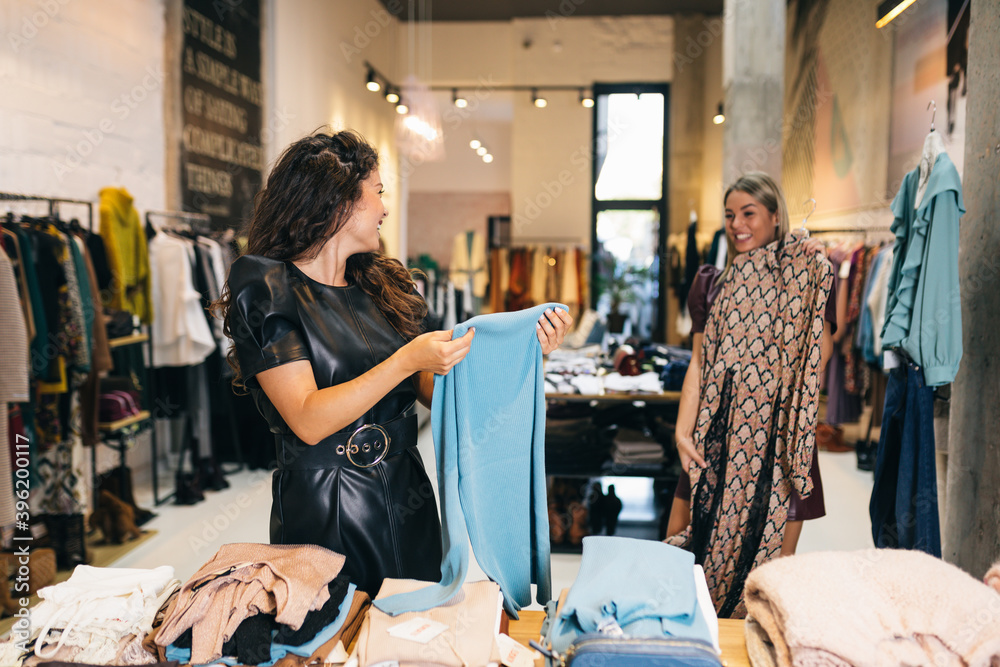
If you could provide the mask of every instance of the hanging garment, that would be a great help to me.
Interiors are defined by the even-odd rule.
[[[27,401],[29,397],[29,366],[27,333],[12,264],[6,253],[0,251],[0,321],[4,322],[4,354],[0,360],[0,446],[3,450],[0,456],[0,527],[15,524],[13,477],[10,454],[15,450],[9,448],[8,437],[8,404]],[[22,445],[19,440],[14,446]],[[20,447],[15,451],[25,451]]]
[[[688,294],[701,264],[697,242],[697,218],[692,215],[693,218],[688,227],[685,255],[684,281],[678,293],[679,304],[682,309],[687,302]]]
[[[911,361],[890,371],[885,397],[885,403],[874,471],[874,484],[869,506],[874,544],[880,548],[916,549],[937,557],[941,556],[935,445],[933,418],[934,390],[925,383],[925,373]]]
[[[456,234],[453,239],[451,262],[449,269],[451,278],[458,288],[468,291],[466,287],[467,283],[471,286],[472,296],[481,299],[485,297],[489,279],[487,267],[486,238],[482,233],[469,231]]]
[[[531,306],[538,304],[545,303],[547,299],[546,296],[547,276],[549,268],[547,260],[547,254],[544,247],[540,246],[531,249],[531,288],[530,292],[531,298]]]
[[[468,539],[484,572],[501,586],[505,608],[511,616],[531,601],[531,583],[537,583],[537,601],[547,603],[550,593],[549,541],[544,460],[545,406],[541,348],[536,333],[536,324],[547,308],[567,308],[563,305],[549,303],[518,312],[478,316],[454,328],[453,339],[475,328],[475,341],[467,356],[446,375],[435,375],[432,405],[432,426],[437,458],[444,546],[441,582],[418,591],[375,601],[376,607],[389,614],[426,610],[446,603],[461,589],[468,566]],[[505,508],[502,514],[494,512],[497,506]]]
[[[111,304],[114,308],[125,310],[139,316],[141,322],[148,324],[153,321],[152,286],[146,236],[133,202],[133,196],[123,188],[106,187],[100,191],[100,234],[108,253],[108,261],[113,278],[109,286],[112,295]]]
[[[149,241],[149,253],[152,272],[152,296],[158,315],[152,325],[153,343],[152,366],[157,367],[198,365],[218,346],[207,321],[200,294],[195,288],[193,271],[194,247],[191,242],[161,231]]]
[[[896,236],[884,326],[882,330],[882,349],[900,348],[922,369],[927,385],[933,387],[951,382],[956,375],[962,355],[961,299],[958,270],[959,219],[965,213],[960,176],[946,152],[937,156],[927,184],[925,193],[917,208],[914,203],[921,174],[919,168],[908,173],[891,206],[895,218],[891,228]]]
[[[693,497],[691,526],[667,542],[693,551],[697,562],[703,565],[719,616],[743,616],[742,591],[748,571],[777,555],[781,547],[791,488],[807,498],[813,490],[809,472],[812,463],[819,387],[820,345],[824,330],[824,309],[831,289],[832,273],[829,263],[791,236],[738,256],[711,312],[705,330],[702,367],[702,400],[694,437],[709,466],[690,470]]]
[[[872,335],[872,358],[877,359],[881,356],[883,348],[882,343],[882,333],[886,317],[886,307],[888,299],[889,279],[894,261],[894,249],[890,247],[880,254],[880,261],[867,302],[871,315],[873,328]]]
[[[570,313],[575,319],[579,319],[582,304],[579,300],[580,285],[578,280],[577,251],[574,247],[563,253],[563,262],[560,276],[561,280],[560,292],[556,299],[567,305]]]

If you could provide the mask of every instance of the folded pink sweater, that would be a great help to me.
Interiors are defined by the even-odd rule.
[[[982,667],[1000,664],[1000,594],[951,564],[917,551],[882,549],[851,552],[818,552],[776,559],[755,569],[746,580],[745,599],[748,612],[763,629],[774,648],[773,661],[779,667],[837,665],[964,665]]]

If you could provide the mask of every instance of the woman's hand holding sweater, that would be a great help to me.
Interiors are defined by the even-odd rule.
[[[426,371],[441,375],[446,374],[468,354],[474,335],[474,329],[470,329],[465,335],[452,341],[452,330],[427,332],[417,337],[401,348],[397,353],[402,356],[405,366],[410,374]]]

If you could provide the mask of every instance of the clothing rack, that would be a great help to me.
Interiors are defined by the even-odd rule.
[[[155,230],[191,232],[195,234],[208,235],[218,231],[212,227],[211,216],[204,213],[164,210],[147,210],[145,214],[146,227],[151,227]],[[183,469],[183,458],[190,449],[191,453],[192,469],[197,473],[199,462],[193,452],[192,444],[193,434],[193,417],[189,410],[184,417],[185,422],[180,452],[179,469]],[[151,461],[154,504],[160,505],[177,496],[176,491],[161,498],[158,494],[159,479],[158,474],[158,453],[157,444],[154,440],[152,447],[152,457]],[[229,406],[228,412],[230,423],[230,430],[234,435],[234,449],[239,460],[236,468],[223,470],[227,474],[238,472],[246,466],[237,434],[237,426],[232,406]],[[157,218],[183,224],[184,228],[174,224],[163,224],[158,228],[152,221]],[[152,352],[152,332],[150,332],[150,348]],[[221,466],[221,462],[216,463]]]
[[[49,215],[56,218],[58,214],[58,205],[62,203],[81,205],[87,206],[88,214],[88,229],[93,231],[93,202],[91,201],[63,198],[25,195],[17,193],[12,193],[0,192],[0,201],[12,202],[16,201],[29,202],[49,202]]]
[[[16,193],[0,192],[0,201],[9,202],[48,202],[50,217],[57,218],[59,204],[70,204],[86,206],[88,213],[88,230],[93,231],[93,201],[64,198],[27,195]],[[99,476],[97,462],[97,446],[91,448],[91,476],[93,501],[93,508],[97,507],[99,495],[97,480]],[[117,448],[119,455],[119,470],[121,477],[121,488],[126,489],[127,479],[125,453],[128,447],[122,441]],[[100,442],[106,445],[108,444],[102,437]],[[155,441],[155,432],[152,437]]]

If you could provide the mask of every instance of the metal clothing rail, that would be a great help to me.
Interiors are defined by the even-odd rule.
[[[191,212],[148,210],[145,215],[146,223],[152,225],[152,218],[163,218],[188,222],[201,222],[211,225],[211,218],[208,214]]]
[[[88,210],[88,229],[93,231],[93,201],[64,198],[26,195],[17,193],[12,193],[0,192],[0,201],[20,201],[49,202],[49,215],[56,217],[58,213],[58,205],[64,203],[87,206]]]

